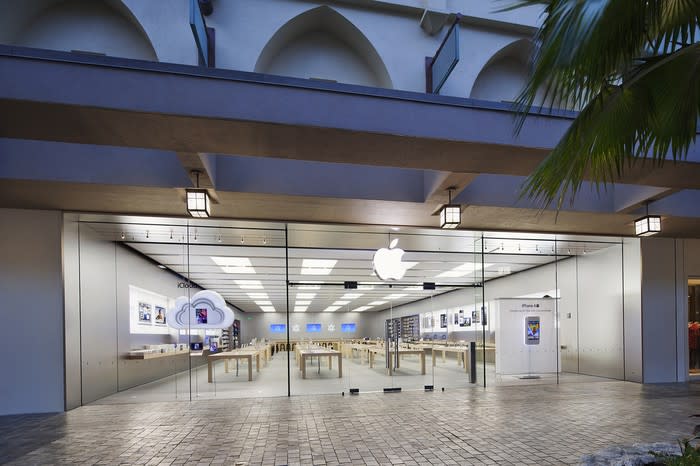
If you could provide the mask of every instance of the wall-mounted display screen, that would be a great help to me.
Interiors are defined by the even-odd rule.
[[[342,323],[341,326],[341,332],[356,332],[356,323]]]
[[[540,322],[540,316],[532,316],[530,317],[526,317],[526,345],[538,345],[540,342],[540,335],[541,331]]]
[[[286,331],[286,324],[270,324],[270,331],[273,333],[285,333]]]
[[[309,332],[321,332],[322,326],[322,324],[318,323],[310,323],[306,324],[306,331]]]
[[[203,344],[200,342],[193,342],[195,343],[190,343],[190,347],[192,351],[199,351],[203,349]]]

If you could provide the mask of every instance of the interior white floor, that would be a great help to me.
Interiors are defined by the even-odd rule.
[[[388,375],[381,359],[371,369],[366,361],[343,358],[343,376],[339,379],[336,360],[333,360],[333,367],[329,370],[327,358],[321,358],[319,369],[317,357],[307,362],[307,379],[303,379],[291,353],[290,367],[291,379],[290,386],[292,395],[348,393],[350,388],[357,388],[362,392],[375,392],[390,387],[399,387],[403,390],[423,390],[426,385],[433,385],[435,390],[472,387],[483,388],[484,369],[482,363],[477,363],[477,384],[470,384],[468,374],[455,358],[447,357],[444,363],[439,356],[433,369],[430,356],[426,353],[426,375],[421,375],[419,357],[414,355],[403,356],[400,366],[392,376]],[[253,366],[253,380],[249,382],[247,364],[241,361],[237,373],[235,360],[231,362],[227,374],[223,362],[215,363],[212,383],[207,382],[207,364],[193,368],[191,372],[187,371],[117,393],[96,401],[95,404],[104,404],[217,399],[287,396],[287,352],[275,353],[267,365],[262,364],[259,372]],[[496,376],[493,364],[486,364],[486,386],[552,384],[557,384],[557,374],[541,374],[535,379],[523,379],[518,376]],[[611,379],[562,372],[558,378],[559,383],[606,381]]]

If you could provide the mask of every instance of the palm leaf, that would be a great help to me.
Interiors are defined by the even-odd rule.
[[[556,207],[560,209],[567,196],[575,197],[585,179],[592,179],[598,188],[619,178],[627,164],[637,158],[650,157],[652,163],[661,164],[668,158],[677,160],[686,156],[689,146],[695,139],[700,108],[700,42],[665,55],[646,59],[627,73],[620,85],[609,84],[602,88],[579,114],[556,147],[528,179],[523,187],[522,194],[539,201],[546,206],[556,201]]]

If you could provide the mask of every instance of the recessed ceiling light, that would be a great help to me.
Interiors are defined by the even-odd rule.
[[[362,290],[370,290],[374,289],[374,285],[358,285],[357,289]]]
[[[272,305],[271,301],[254,301],[255,303],[256,304],[260,306],[272,306]]]
[[[293,312],[306,312],[308,306],[295,306]]]
[[[312,259],[303,259],[302,263],[301,274],[304,275],[329,275],[336,264],[338,260]]]
[[[334,312],[341,308],[341,306],[332,305],[334,306],[330,306],[323,310],[325,311],[322,312]]]
[[[166,266],[162,264],[158,264],[158,266],[160,269],[164,269],[168,268]]]
[[[234,280],[234,283],[240,287],[242,289],[264,289],[261,281],[257,280]]]
[[[340,298],[343,300],[353,300],[362,296],[364,294],[360,293],[346,293]]]
[[[316,293],[297,293],[296,298],[297,299],[309,299],[307,300],[313,299],[316,295]]]
[[[248,297],[255,300],[256,299],[261,299],[265,300],[269,299],[269,297],[267,293],[247,293]]]
[[[265,312],[276,312],[276,309],[272,306],[261,306],[262,311]]]
[[[338,300],[333,303],[333,305],[341,306],[349,304],[351,302],[348,300]]]
[[[423,290],[423,286],[421,285],[411,285],[413,286],[408,286],[403,288],[404,291],[421,291]]]
[[[404,293],[402,294],[391,294],[384,297],[383,299],[388,300],[394,300],[402,298],[408,295]]]
[[[467,262],[456,267],[452,269],[441,273],[435,276],[437,278],[457,278],[466,276],[471,274],[481,269],[481,264]],[[494,264],[484,264],[484,268],[487,268]]]
[[[387,301],[374,301],[369,303],[370,306],[375,306],[382,305],[387,303]]]
[[[360,307],[353,309],[352,312],[362,312],[372,308],[372,306],[360,306]]]
[[[296,301],[295,302],[295,306],[307,306],[311,304],[311,301],[307,300],[298,300]]]
[[[225,273],[238,274],[254,274],[256,273],[249,258],[235,257],[231,257],[211,256],[211,258]]]

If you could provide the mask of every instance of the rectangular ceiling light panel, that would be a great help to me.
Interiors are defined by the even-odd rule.
[[[264,288],[261,281],[259,280],[234,280],[234,283],[237,285],[242,289],[264,289]]]
[[[236,274],[254,274],[256,273],[249,258],[239,257],[210,256],[211,258],[225,273]]]
[[[305,259],[304,258],[302,262],[301,275],[329,275],[332,271],[338,260]]]
[[[360,306],[360,307],[353,309],[352,312],[362,312],[368,310],[372,308],[372,306]]]

